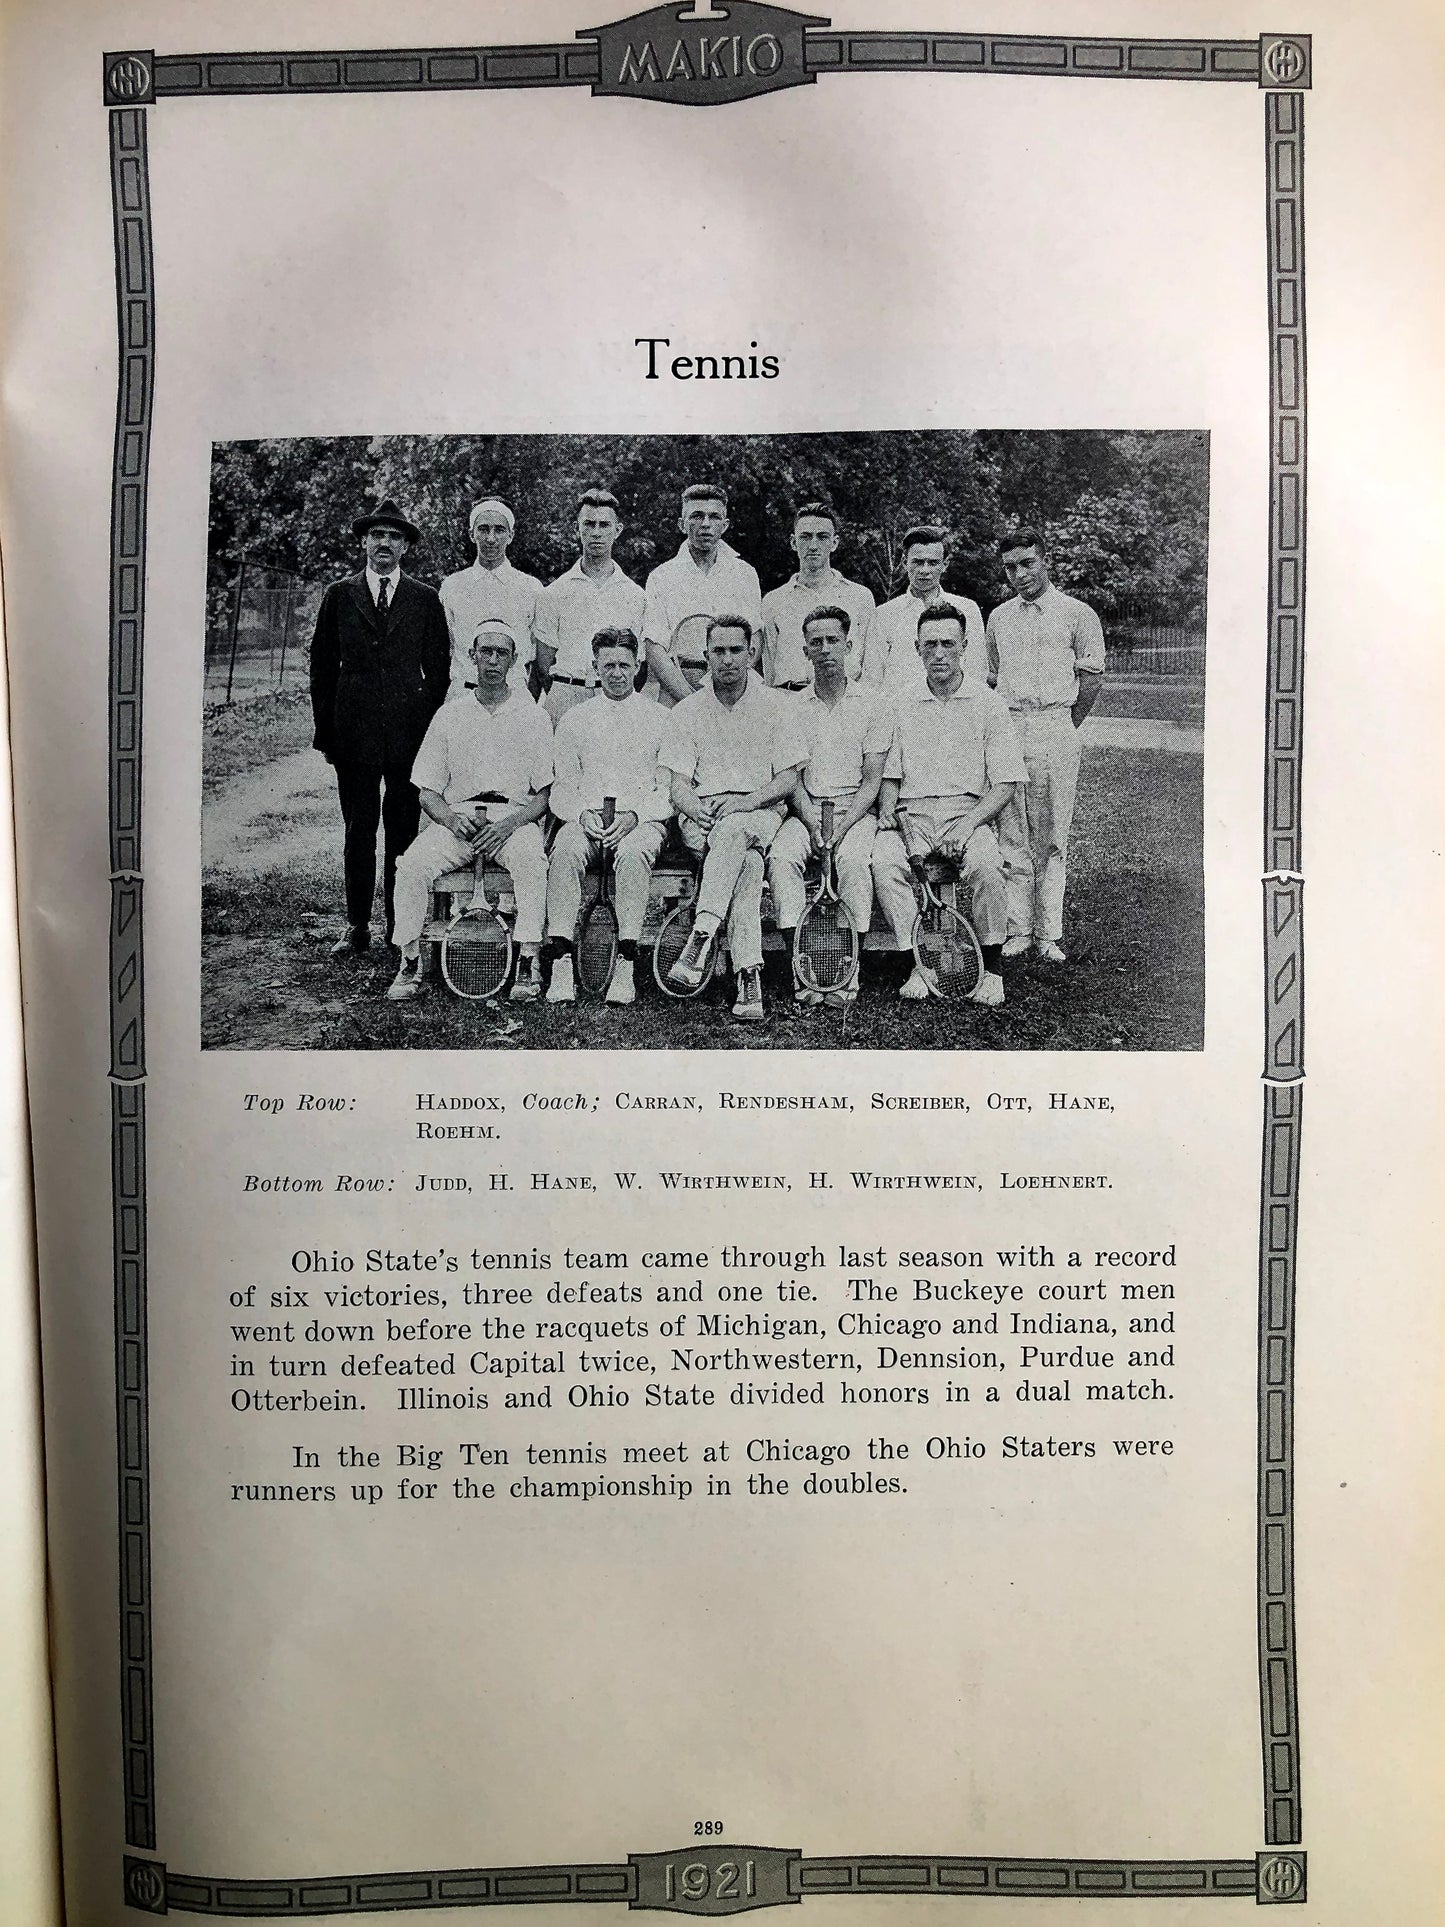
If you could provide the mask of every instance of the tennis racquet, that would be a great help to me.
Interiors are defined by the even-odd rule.
[[[833,840],[834,804],[828,799],[820,803],[821,827],[825,845],[821,860],[819,883],[795,930],[793,951],[795,977],[807,989],[824,993],[844,988],[854,977],[859,953],[859,938],[850,913],[839,897],[836,886]]]
[[[692,689],[698,689],[707,676],[706,650],[707,634],[712,617],[707,614],[693,614],[682,619],[673,629],[670,641],[670,650],[677,666]]]
[[[473,863],[473,889],[469,901],[453,916],[444,933],[440,949],[440,967],[443,980],[457,997],[481,1002],[495,998],[506,985],[511,970],[512,944],[510,929],[488,900],[485,885],[486,857],[478,851]],[[468,809],[479,803],[504,802],[502,797],[489,793],[462,806]]]
[[[599,884],[595,898],[582,915],[575,938],[578,982],[591,995],[602,996],[609,985],[619,955],[619,929],[613,901],[613,877],[614,853],[611,846],[604,845],[601,854]],[[616,812],[616,799],[610,796],[603,799],[601,818],[605,827],[613,824]]]
[[[718,944],[714,941],[701,981],[694,987],[685,987],[669,981],[668,973],[685,948],[692,933],[696,908],[695,890],[679,900],[660,926],[653,954],[653,974],[659,989],[670,998],[686,1000],[698,997],[709,987],[715,972]]]
[[[945,1002],[967,999],[978,986],[983,974],[983,960],[976,933],[968,920],[940,898],[927,876],[924,857],[905,809],[896,810],[899,828],[921,900],[920,911],[913,928],[912,945],[916,962],[933,993]]]

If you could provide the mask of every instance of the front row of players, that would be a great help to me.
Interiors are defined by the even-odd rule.
[[[548,1001],[567,1004],[576,997],[572,952],[585,872],[609,851],[614,875],[619,957],[605,994],[611,1004],[630,1004],[651,875],[674,815],[682,842],[702,864],[691,934],[669,973],[672,988],[687,994],[708,976],[723,927],[737,987],[732,1015],[745,1022],[763,1019],[761,905],[765,873],[771,882],[776,923],[788,943],[804,911],[806,865],[826,847],[823,804],[830,803],[838,891],[860,935],[868,930],[875,891],[898,950],[910,948],[917,908],[899,813],[906,813],[914,855],[936,852],[955,862],[984,962],[975,1002],[1002,1004],[1001,951],[1008,927],[1005,885],[995,823],[1028,774],[1006,703],[978,678],[964,676],[965,625],[960,612],[944,604],[921,612],[915,641],[927,684],[890,702],[846,676],[850,616],[837,605],[814,609],[802,627],[813,687],[793,695],[767,688],[753,672],[753,636],[745,617],[714,617],[706,638],[707,681],[670,710],[636,692],[640,642],[631,629],[603,628],[592,640],[600,693],[568,710],[557,724],[508,685],[518,643],[500,619],[481,622],[472,643],[475,701],[444,704],[428,729],[412,773],[428,823],[397,862],[394,927],[402,964],[387,996],[407,1000],[421,989],[420,942],[433,883],[442,873],[487,857],[508,870],[515,896],[516,1002],[541,996],[544,934],[553,955]],[[923,1001],[933,988],[916,964],[899,994]],[[541,828],[548,809],[561,823],[548,861]],[[829,999],[846,1003],[857,997],[856,971]],[[817,1001],[823,993],[797,986],[800,1001]]]

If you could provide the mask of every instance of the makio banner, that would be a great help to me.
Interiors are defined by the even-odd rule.
[[[694,106],[728,102],[814,81],[805,57],[806,30],[830,25],[828,18],[803,14],[755,0],[699,0],[681,7],[672,3],[579,33],[578,37],[598,43],[599,75],[593,86],[593,94],[651,98]]]

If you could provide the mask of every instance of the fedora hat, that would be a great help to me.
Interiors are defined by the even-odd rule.
[[[420,530],[402,514],[392,498],[386,498],[374,511],[356,518],[352,524],[353,535],[360,537],[372,528],[385,526],[398,530],[413,544],[420,539]]]

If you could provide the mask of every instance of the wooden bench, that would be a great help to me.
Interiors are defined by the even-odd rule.
[[[654,866],[639,945],[650,951],[664,919],[679,902],[691,898],[697,888],[697,869],[669,843]],[[437,977],[439,947],[449,921],[472,895],[474,880],[470,865],[445,872],[432,885],[430,913],[422,931],[422,973],[425,978]],[[485,874],[486,891],[492,904],[510,921],[516,913],[511,878],[501,866],[488,863]],[[930,857],[925,864],[930,880],[946,902],[955,903],[957,878],[953,866],[941,857]],[[861,941],[863,950],[895,953],[892,934],[875,900],[871,925]],[[774,926],[770,887],[765,880],[762,907],[764,949],[770,951],[783,950],[786,940]],[[584,877],[581,906],[585,911],[599,887],[595,868]]]

